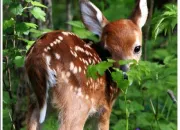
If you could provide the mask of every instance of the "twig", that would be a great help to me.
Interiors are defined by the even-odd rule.
[[[172,90],[168,90],[167,92],[171,99],[172,99],[173,103],[177,103],[177,100]]]

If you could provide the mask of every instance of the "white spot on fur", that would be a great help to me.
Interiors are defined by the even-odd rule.
[[[79,58],[80,61],[82,61],[82,58]]]
[[[48,49],[44,48],[44,51],[47,52],[47,50]]]
[[[85,63],[88,67],[89,64],[87,60],[85,60]]]
[[[93,56],[92,55],[89,51],[85,51],[85,54],[89,56],[89,55]]]
[[[84,44],[85,47],[91,49],[91,48],[88,44]]]
[[[58,39],[56,39],[56,42],[58,43],[62,42]]]
[[[87,99],[88,101],[89,98],[88,94],[87,96],[86,94],[85,99]]]
[[[56,59],[60,60],[58,59],[60,59],[60,55],[56,53],[55,54]]]
[[[55,44],[57,44],[57,41],[52,42]]]
[[[63,38],[64,37],[59,36],[58,37],[62,42]]]
[[[75,75],[77,72],[77,67],[74,67],[73,72]]]
[[[78,46],[75,46],[75,50],[78,51],[80,51],[84,53],[85,51],[82,47]]]
[[[69,71],[67,72],[66,73],[66,77],[69,78],[71,74]]]
[[[50,43],[50,45],[52,48],[54,44],[52,43]]]
[[[95,64],[96,64],[95,60],[94,59],[92,63]]]
[[[52,49],[48,46],[47,49],[48,50]]]
[[[77,53],[74,51],[70,50],[71,54],[75,57],[77,57]]]
[[[79,65],[79,73],[80,73],[82,69],[81,68]]]
[[[88,59],[89,63],[90,65],[91,63],[92,62],[90,58]]]
[[[67,32],[62,32],[63,35],[68,36],[70,34]]]
[[[70,62],[70,70],[72,71],[74,68],[74,63],[72,62]]]

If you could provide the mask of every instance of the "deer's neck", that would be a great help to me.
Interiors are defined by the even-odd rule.
[[[90,44],[91,48],[93,48],[98,54],[102,61],[108,60],[107,59],[112,57],[109,51],[103,47],[103,43],[99,42],[97,43],[93,43],[92,41],[85,39],[84,40],[85,42],[89,44]]]

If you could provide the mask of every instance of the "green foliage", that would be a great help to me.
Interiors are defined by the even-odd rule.
[[[138,128],[142,129],[151,130],[150,128],[159,129],[165,127],[164,125],[171,130],[169,125],[165,123],[166,121],[171,122],[174,128],[176,126],[173,120],[177,117],[171,117],[164,111],[172,111],[170,112],[176,111],[176,106],[170,99],[167,94],[167,90],[170,89],[176,91],[177,81],[176,77],[177,75],[177,59],[172,57],[166,57],[163,65],[146,61],[140,61],[139,63],[131,62],[131,69],[127,72],[128,80],[124,80],[123,72],[117,68],[113,69],[116,71],[111,73],[112,79],[116,82],[118,87],[120,88],[122,93],[119,98],[119,102],[116,102],[115,107],[113,111],[113,116],[112,118],[113,130],[122,129],[127,129],[127,122],[132,122],[134,123],[131,125],[129,124],[129,128],[132,129]],[[97,74],[101,65],[103,69],[101,71],[102,75],[109,67],[113,67],[108,65],[108,61],[106,61],[106,67],[104,67],[104,61],[103,64],[100,63],[94,66],[89,66],[88,71],[92,77],[97,77],[96,73]],[[113,120],[118,120],[119,117],[119,120],[116,124]],[[123,63],[128,63],[131,61],[126,61]],[[122,117],[124,113],[127,117]],[[173,105],[169,110],[169,108],[173,103]],[[109,62],[110,65],[113,62]],[[164,97],[166,97],[166,102],[164,98]],[[157,124],[160,123],[160,126]],[[122,63],[122,61],[119,62]]]
[[[161,34],[159,33],[164,32],[165,36],[168,32],[168,35],[171,35],[171,33],[177,24],[177,5],[172,4],[168,4],[164,6],[164,10],[162,14],[162,12],[160,12],[157,14],[156,15],[154,18],[152,23],[155,24],[154,26],[153,33],[152,31],[154,38],[157,38],[158,34]]]
[[[72,25],[73,29],[72,27],[72,30],[76,35],[82,39],[88,39],[92,40],[96,42],[98,41],[98,38],[94,36],[95,35],[91,33],[93,32],[88,31],[85,27],[83,23],[80,21],[71,21],[67,23],[71,25]]]
[[[9,0],[4,0],[3,5],[5,9],[4,14],[8,13],[8,15],[4,15],[3,26],[3,49],[4,47],[3,54],[4,59],[3,62],[3,84],[4,82],[3,91],[3,128],[4,130],[15,129],[14,121],[15,121],[13,113],[15,112],[15,104],[17,100],[17,94],[16,94],[19,81],[17,72],[14,70],[19,67],[23,67],[24,65],[25,54],[30,47],[34,42],[34,40],[32,40],[37,38],[38,37],[33,37],[33,35],[37,35],[41,31],[37,32],[33,31],[38,29],[38,25],[34,23],[27,20],[27,12],[28,12],[33,16],[39,20],[44,21],[45,21],[45,17],[46,15],[44,11],[40,8],[45,8],[47,7],[36,1],[28,0],[24,2]],[[26,112],[28,108],[24,109],[23,110],[24,105],[20,111],[22,112]],[[24,100],[26,100],[25,97]]]
[[[87,74],[88,77],[92,77],[93,79],[97,79],[98,77],[98,73],[100,76],[104,75],[104,73],[108,68],[113,66],[113,62],[115,61],[103,61],[100,63],[95,65],[91,65],[88,67]]]
[[[42,9],[38,7],[34,7],[31,11],[32,14],[35,18],[40,20],[45,21],[45,15],[46,15],[44,11],[40,10]]]

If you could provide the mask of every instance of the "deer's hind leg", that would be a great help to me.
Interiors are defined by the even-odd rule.
[[[27,122],[27,130],[39,130],[40,129],[39,116],[40,116],[39,113],[40,112],[38,107],[36,103],[32,103],[30,104],[29,105],[28,113]]]
[[[72,89],[68,86],[64,87],[60,86],[56,86],[58,87],[53,88],[53,102],[58,110],[59,108],[60,114],[59,119],[61,123],[60,125],[60,129],[58,130],[83,130],[83,128],[88,117],[90,109],[90,103],[87,99],[80,97],[72,90],[69,89]]]

